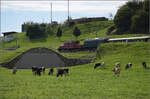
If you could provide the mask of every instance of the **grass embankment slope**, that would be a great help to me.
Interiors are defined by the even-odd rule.
[[[130,43],[108,43],[100,45],[99,51],[98,51],[96,63],[97,62],[105,61],[106,65],[106,69],[99,68],[96,70],[93,69],[94,63],[88,64],[83,66],[69,67],[70,71],[69,76],[65,77],[56,77],[55,74],[52,77],[47,75],[48,71],[47,69],[46,74],[40,77],[36,76],[33,76],[31,70],[19,70],[15,76],[11,74],[12,71],[4,68],[0,68],[0,99],[150,99],[150,68],[146,69],[143,69],[141,63],[142,61],[146,61],[148,66],[150,67],[149,56],[150,58],[149,51],[149,42],[132,42]],[[115,77],[113,72],[111,71],[117,61],[121,61],[121,73],[120,77]],[[129,70],[125,70],[125,64],[132,61],[133,67]],[[55,72],[56,74],[56,69]]]

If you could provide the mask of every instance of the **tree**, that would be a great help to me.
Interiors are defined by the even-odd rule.
[[[62,35],[62,31],[60,27],[59,27],[57,31],[57,34],[56,34],[59,39],[60,39],[60,38]]]
[[[45,32],[45,27],[40,27],[40,25],[36,23],[28,25],[27,31],[26,34],[30,39],[34,39],[38,38],[45,37],[47,36]]]
[[[79,29],[77,28],[79,27],[75,27],[73,31],[73,35],[76,37],[77,40],[77,37],[81,35],[81,33]]]
[[[138,13],[132,17],[132,21],[131,28],[132,33],[148,33],[149,31],[149,17],[148,12],[147,14],[144,10],[140,10],[139,12],[138,10]]]
[[[130,30],[131,21],[132,15],[132,10],[126,5],[125,5],[118,10],[116,15],[114,19],[115,26],[116,26],[120,33]]]
[[[51,25],[48,24],[46,27],[46,31],[45,29],[46,34],[48,34],[53,35],[53,31],[52,30]]]

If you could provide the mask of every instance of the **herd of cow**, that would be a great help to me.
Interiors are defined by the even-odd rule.
[[[115,64],[115,68],[112,69],[112,70],[117,77],[121,76],[120,75],[120,65],[121,67],[120,62],[116,62]],[[95,70],[98,66],[99,67],[105,68],[105,63],[103,62],[101,63],[96,63],[94,67]],[[132,63],[127,63],[129,64],[126,64],[125,68],[126,70],[130,68],[132,68]],[[142,62],[142,64],[143,68],[147,68],[146,63],[147,62]]]
[[[45,67],[42,67],[32,66],[32,71],[34,76],[35,75],[41,76],[41,72],[42,72],[44,76],[45,74]],[[69,75],[69,69],[57,69],[57,74],[56,75],[57,77],[61,76],[62,78],[63,74],[65,76]],[[121,76],[120,75],[120,66],[121,66],[120,62],[116,62],[115,64],[115,68],[112,69],[112,70],[117,77]],[[94,65],[94,69],[98,68],[99,67],[105,68],[105,63],[103,62],[99,63],[97,63]],[[126,64],[125,68],[126,70],[130,68],[132,68],[132,63],[127,63],[129,64]],[[52,68],[50,68],[48,74],[49,75],[53,75],[54,71],[54,69]],[[142,64],[143,68],[147,68],[146,63],[147,62],[142,62]],[[16,74],[17,70],[15,66],[13,69],[13,70],[12,74]]]
[[[41,72],[42,72],[44,76],[45,74],[45,67],[42,67],[32,66],[32,71],[34,75],[38,75],[41,76]],[[56,74],[57,77],[65,75],[65,76],[69,75],[69,69],[57,69],[57,76]],[[50,68],[48,75],[53,75],[54,69],[52,68]]]

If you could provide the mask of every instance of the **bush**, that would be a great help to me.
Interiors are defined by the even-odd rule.
[[[144,0],[144,2],[142,1],[134,1],[136,0],[128,2],[124,5],[118,10],[116,16],[115,14],[114,22],[116,29],[115,33],[119,34],[132,33],[130,32],[135,33],[148,33],[149,25],[149,2],[148,0]]]
[[[113,25],[109,27],[108,27],[106,35],[107,33],[107,35],[111,34],[111,33],[115,28],[115,26]]]
[[[45,31],[47,35],[48,34],[53,35],[54,33],[51,27],[52,26],[48,24],[46,27]]]
[[[126,4],[125,6],[121,7],[118,11],[114,19],[115,26],[119,29],[118,30],[122,32],[125,31],[129,30],[130,28],[131,23],[132,11]]]
[[[45,32],[45,27],[38,25],[40,24],[34,23],[36,24],[32,24],[28,25],[28,26],[26,34],[30,39],[34,39],[38,38],[45,37],[47,36]]]
[[[131,30],[133,33],[148,33],[149,31],[149,16],[144,10],[140,10],[139,12],[138,10],[138,13],[132,17],[132,21]]]
[[[56,33],[57,37],[61,38],[60,37],[62,36],[62,31],[60,27],[59,27],[57,31],[57,35]]]
[[[81,35],[80,29],[77,28],[79,27],[75,27],[73,31],[73,34],[76,38]]]

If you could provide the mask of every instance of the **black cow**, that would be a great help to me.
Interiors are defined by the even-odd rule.
[[[132,63],[128,63],[127,65],[126,63],[125,69],[133,68],[132,67]]]
[[[54,68],[50,68],[48,75],[53,75],[54,70],[52,69]]]
[[[36,71],[36,74],[40,76],[41,76],[42,68],[40,67],[38,67]]]
[[[101,63],[96,63],[94,67],[94,69],[95,69],[100,66],[101,66]]]
[[[101,66],[101,67],[105,68],[105,63],[103,62],[101,63],[96,63],[94,67],[95,70],[96,68]]]
[[[146,63],[147,62],[142,62],[143,68],[147,68]]]
[[[39,75],[40,77],[41,73],[42,71],[44,75],[45,73],[45,67],[40,67],[32,66],[32,71],[34,75]]]
[[[38,67],[34,66],[32,66],[32,71],[35,76],[37,73],[37,71]]]
[[[65,76],[69,74],[69,69],[58,69],[57,72],[57,77],[61,76],[61,78],[64,74]]]
[[[41,67],[41,71],[43,72],[43,75],[45,75],[45,67]]]

